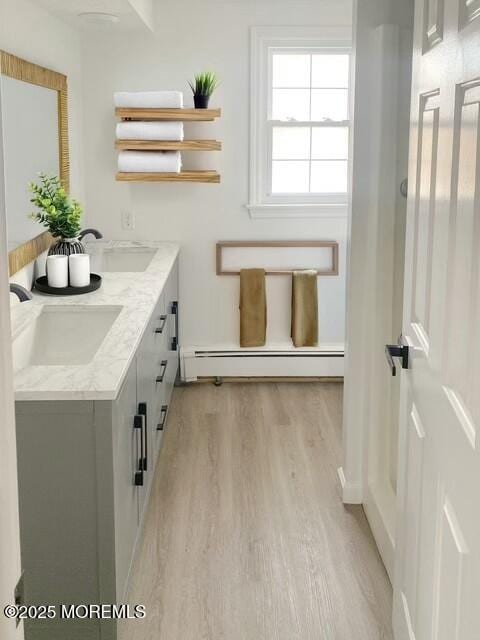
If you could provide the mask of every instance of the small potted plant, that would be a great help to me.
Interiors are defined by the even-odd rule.
[[[197,74],[194,81],[189,83],[193,93],[195,109],[207,109],[209,104],[210,97],[218,86],[219,83],[216,74],[213,72],[202,72],[204,73]]]
[[[69,197],[59,178],[42,173],[38,175],[40,184],[32,183],[28,187],[32,195],[31,202],[37,207],[38,211],[31,214],[30,218],[37,221],[47,228],[52,236],[58,240],[50,249],[49,254],[59,254],[68,255],[78,253],[85,253],[85,248],[78,238],[81,230],[80,222],[82,214],[82,208],[77,201]]]

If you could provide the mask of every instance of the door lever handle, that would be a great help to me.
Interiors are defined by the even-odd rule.
[[[408,345],[404,343],[403,336],[400,336],[398,345],[385,345],[385,353],[387,361],[391,370],[391,373],[394,378],[397,374],[397,366],[394,358],[399,358],[401,361],[401,365],[402,369],[408,369],[410,361],[410,349]]]

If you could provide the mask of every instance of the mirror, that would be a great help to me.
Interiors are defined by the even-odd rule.
[[[33,209],[30,202],[29,183],[37,180],[40,172],[58,175],[68,190],[68,166],[67,78],[63,75],[0,51],[1,75],[3,147],[5,171],[5,193],[10,272],[10,276],[33,260],[50,246],[52,239],[48,232],[42,233],[42,226],[28,218]]]

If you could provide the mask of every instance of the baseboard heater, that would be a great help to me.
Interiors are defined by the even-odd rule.
[[[268,348],[254,349],[239,349],[231,348],[225,349],[206,347],[184,348],[181,353],[182,379],[188,382],[205,377],[322,377],[344,377],[344,351],[343,346],[337,346],[319,347],[318,349]]]

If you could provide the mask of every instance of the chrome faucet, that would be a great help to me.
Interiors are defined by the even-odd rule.
[[[101,232],[94,228],[88,228],[81,231],[78,237],[80,241],[86,236],[91,234],[92,235],[97,239],[101,239],[103,238],[103,234]]]
[[[14,293],[18,298],[20,302],[24,302],[33,299],[31,292],[26,289],[22,286],[18,284],[14,283],[10,283],[9,288],[11,293]]]

